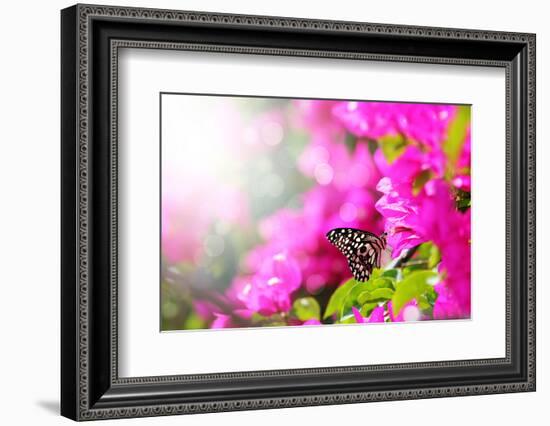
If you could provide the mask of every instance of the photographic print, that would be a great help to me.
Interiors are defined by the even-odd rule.
[[[303,99],[161,93],[161,107],[161,253],[161,331],[253,327],[384,323],[433,320],[469,319],[471,302],[470,261],[471,232],[470,105]]]
[[[61,11],[61,414],[73,421],[266,409],[536,391],[536,34],[505,31],[432,27],[77,4]]]

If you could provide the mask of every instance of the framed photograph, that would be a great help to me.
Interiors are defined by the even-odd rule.
[[[486,394],[535,390],[535,35],[502,32],[84,5],[77,5],[61,11],[62,87],[62,289],[61,413],[68,418],[84,420]]]

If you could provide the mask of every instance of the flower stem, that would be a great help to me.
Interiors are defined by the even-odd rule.
[[[402,266],[410,260],[415,253],[419,247],[419,245],[416,246],[402,252],[398,258],[394,259],[394,261],[390,262],[386,269],[394,269]]]

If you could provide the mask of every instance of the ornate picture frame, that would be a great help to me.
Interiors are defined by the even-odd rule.
[[[531,391],[535,388],[535,35],[518,33],[254,16],[88,5],[76,5],[61,11],[62,91],[61,149],[62,233],[61,334],[61,414],[74,420],[85,420],[258,409]],[[506,177],[506,261],[506,356],[502,358],[256,371],[143,377],[119,377],[118,334],[118,200],[117,101],[119,48],[185,50],[282,56],[495,67],[506,70]]]

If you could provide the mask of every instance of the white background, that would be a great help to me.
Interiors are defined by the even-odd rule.
[[[129,49],[119,55],[119,119],[120,193],[124,195],[120,202],[119,265],[119,285],[120,375],[124,377],[298,368],[465,359],[497,358],[505,356],[505,273],[505,181],[505,71],[497,68],[418,64],[356,62],[309,58],[249,56],[196,52],[153,51]],[[437,321],[363,326],[295,327],[159,333],[158,245],[159,200],[159,142],[158,97],[160,91],[241,94],[437,102],[472,104],[472,166],[475,189],[472,204],[472,321]],[[162,135],[164,147],[178,146],[187,131],[181,113],[186,96],[164,95],[162,101]],[[218,347],[225,347],[223,357],[219,357]],[[483,168],[499,180],[482,173]],[[492,206],[502,206],[496,215]]]
[[[1,125],[0,180],[2,203],[0,226],[0,286],[0,320],[2,335],[0,371],[1,416],[3,424],[69,424],[68,420],[57,417],[59,385],[59,9],[71,3],[53,0],[48,2],[28,1],[3,5],[1,26],[2,60],[0,84]],[[120,3],[141,6],[354,20],[377,22],[537,32],[538,164],[538,317],[538,391],[534,393],[475,397],[232,413],[182,417],[109,421],[101,424],[160,424],[214,425],[218,423],[248,425],[302,424],[321,417],[325,424],[367,423],[421,425],[431,421],[446,425],[468,425],[487,420],[496,425],[543,424],[548,421],[545,406],[550,399],[550,370],[547,365],[550,318],[545,306],[550,294],[546,286],[550,277],[546,265],[549,254],[550,229],[542,219],[549,216],[550,202],[542,199],[550,182],[550,172],[546,164],[550,158],[547,142],[550,138],[549,128],[544,119],[550,114],[550,99],[547,80],[550,73],[550,36],[544,2],[535,0],[482,2],[465,0],[443,6],[440,1],[357,2],[352,0],[333,2],[283,0],[258,2],[239,0],[140,1],[124,2]],[[119,3],[105,0],[108,5]]]

